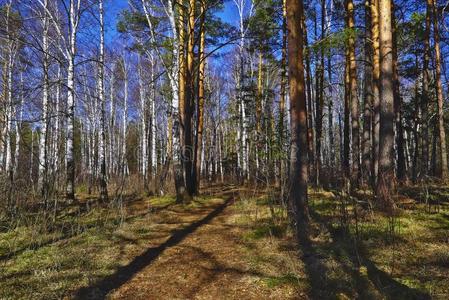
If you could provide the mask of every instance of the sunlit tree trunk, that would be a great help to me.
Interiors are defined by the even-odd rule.
[[[305,21],[305,16],[302,16],[302,25],[304,37],[305,54],[306,72],[306,86],[307,104],[308,138],[308,147],[309,167],[309,171],[312,177],[314,173],[315,159],[315,151],[314,128],[314,124],[312,98],[312,80],[310,52],[311,52],[308,46],[308,40],[307,29]]]
[[[8,59],[6,95],[5,122],[4,138],[5,140],[5,170],[9,178],[11,182],[13,178],[13,167],[11,140],[12,142],[13,106],[12,90],[13,88],[13,72],[15,60],[15,52],[12,40],[10,41],[8,47],[8,54],[7,59]]]
[[[303,0],[287,0],[286,4],[287,12],[288,40],[288,57],[289,75],[291,127],[290,187],[289,190],[289,199],[291,211],[296,222],[298,233],[307,233],[307,224],[309,220],[307,188],[308,182],[307,129],[307,119],[305,89],[303,54],[303,46],[304,46],[302,21],[303,15]],[[303,239],[306,236],[299,236]]]
[[[122,126],[122,143],[120,151],[121,151],[121,174],[124,176],[128,175],[127,151],[127,130],[128,108],[128,102],[129,90],[128,86],[129,84],[129,69],[128,64],[126,60],[124,55],[122,58],[122,63],[124,78],[124,101],[123,105]]]
[[[198,53],[199,53],[198,58],[199,63],[198,76],[198,89],[197,112],[197,131],[195,145],[195,158],[194,171],[195,189],[195,193],[198,194],[199,192],[201,176],[202,152],[203,131],[204,123],[204,110],[205,84],[204,80],[205,76],[205,23],[204,25],[206,11],[205,6],[204,0],[201,1],[200,14],[200,41]]]
[[[432,0],[433,20],[434,31],[435,55],[436,79],[435,77],[436,84],[438,115],[438,120],[439,148],[439,157],[441,165],[441,170],[440,177],[443,181],[447,181],[449,176],[447,156],[446,141],[444,118],[444,103],[443,90],[441,76],[441,60],[440,39],[438,17],[437,4],[436,0]]]
[[[44,5],[43,32],[42,34],[43,70],[42,110],[40,128],[39,151],[39,164],[38,187],[43,197],[47,199],[47,183],[48,161],[47,156],[48,152],[48,134],[49,120],[48,116],[49,102],[49,56],[48,31],[49,29],[47,9],[48,11],[48,0],[44,0]]]
[[[249,150],[248,144],[249,144],[247,131],[248,129],[248,122],[246,112],[246,106],[243,89],[244,87],[244,77],[245,55],[245,40],[246,36],[245,17],[245,7],[246,1],[242,0],[234,0],[238,11],[239,23],[239,36],[240,38],[238,46],[238,61],[237,84],[237,97],[240,115],[239,126],[240,143],[239,148],[240,153],[241,171],[243,180],[249,180],[250,175],[249,172]],[[250,10],[252,10],[251,6]]]
[[[143,177],[144,185],[147,190],[147,175],[148,166],[147,143],[148,145],[147,138],[147,130],[146,126],[147,122],[146,115],[146,95],[143,77],[143,71],[142,58],[139,53],[138,60],[138,78],[139,86],[140,108],[140,147],[141,149],[140,153],[141,163],[140,170]]]
[[[67,99],[67,112],[66,116],[67,122],[66,151],[66,167],[67,171],[66,194],[67,199],[71,201],[75,199],[75,172],[74,149],[74,133],[75,111],[75,63],[76,47],[77,29],[79,22],[79,18],[80,0],[70,0],[69,23],[70,23],[69,30],[69,47],[67,55],[68,57],[67,80],[67,88],[68,92]]]
[[[379,32],[379,14],[378,9],[379,5],[378,0],[371,0],[371,36],[373,44],[373,79],[372,84],[373,96],[372,141],[372,168],[371,179],[373,188],[376,187],[378,175],[379,154],[380,108],[380,92],[379,88],[380,84],[380,55]]]
[[[351,187],[358,187],[359,175],[359,160],[360,162],[359,153],[359,107],[357,91],[357,71],[356,66],[355,43],[355,36],[354,5],[352,0],[346,0],[347,28],[349,29],[348,50],[348,55],[350,88],[349,92],[350,96],[351,116],[352,142],[352,157],[351,180]]]
[[[104,47],[104,17],[103,0],[99,0],[100,26],[100,46],[99,69],[99,84],[100,118],[99,156],[100,170],[100,200],[105,201],[108,199],[107,183],[106,164],[106,123],[105,108],[106,104],[104,82],[104,66],[105,62]]]
[[[155,75],[154,77],[155,69],[155,60],[154,56],[150,52],[151,74],[151,78],[150,76],[151,81],[150,102],[150,123],[151,145],[150,151],[151,159],[151,179],[154,186],[154,192],[157,192],[156,182],[157,164],[158,166],[157,155],[157,147],[156,143],[157,143],[156,108],[156,92]]]
[[[256,177],[259,177],[258,173],[260,172],[260,166],[259,155],[260,147],[262,146],[261,141],[262,136],[261,129],[262,108],[263,86],[262,80],[263,74],[263,56],[260,50],[258,56],[258,73],[257,83],[256,106],[256,125],[255,140],[256,148],[255,146],[256,162]]]
[[[391,0],[379,0],[380,54],[382,58],[381,63],[381,86],[380,91],[381,95],[380,116],[380,129],[379,152],[379,168],[378,181],[376,195],[382,206],[386,209],[391,209],[394,205],[391,192],[394,186],[394,122],[394,89],[393,66],[393,42],[392,31],[391,8]]]

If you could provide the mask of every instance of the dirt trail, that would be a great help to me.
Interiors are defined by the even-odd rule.
[[[246,229],[241,225],[237,225],[234,221],[236,212],[235,203],[235,197],[229,192],[210,205],[194,211],[188,212],[182,210],[174,211],[176,222],[184,224],[181,228],[175,228],[165,240],[155,245],[148,245],[148,250],[136,256],[128,265],[121,267],[113,274],[90,287],[79,291],[76,298],[83,299],[89,298],[126,299],[297,299],[298,295],[291,289],[275,289],[267,287],[259,282],[268,276],[253,270],[247,260],[248,248],[242,242],[242,235]]]

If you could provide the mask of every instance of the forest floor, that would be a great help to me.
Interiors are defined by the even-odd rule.
[[[402,207],[393,218],[367,209],[363,200],[353,210],[354,200],[346,200],[331,192],[311,191],[312,236],[308,244],[298,248],[287,221],[285,210],[279,205],[275,193],[232,186],[212,186],[188,205],[176,204],[173,197],[139,197],[133,194],[115,206],[103,206],[87,201],[64,209],[55,220],[38,216],[23,218],[14,227],[3,225],[0,231],[0,299],[188,299],[445,299],[449,298],[449,209],[443,202],[429,207],[410,197],[422,200],[422,189],[413,190],[401,199]],[[444,190],[437,199],[444,199]],[[45,221],[52,224],[44,227]]]

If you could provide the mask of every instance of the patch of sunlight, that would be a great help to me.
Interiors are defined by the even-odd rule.
[[[299,286],[302,280],[297,274],[290,273],[279,276],[272,276],[263,278],[262,281],[268,288],[275,288],[279,286],[288,285]]]

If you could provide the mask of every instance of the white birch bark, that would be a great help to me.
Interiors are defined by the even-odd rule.
[[[112,66],[112,69],[110,83],[110,109],[109,136],[110,141],[109,144],[109,157],[110,161],[109,166],[109,173],[111,174],[115,174],[117,162],[116,158],[115,139],[115,123],[116,109],[114,85],[114,66]]]
[[[236,6],[238,11],[239,21],[239,29],[240,39],[238,47],[239,55],[239,69],[237,85],[238,95],[238,99],[240,103],[240,114],[241,148],[242,146],[241,160],[243,177],[249,180],[248,163],[249,159],[248,150],[248,133],[247,135],[248,122],[246,114],[246,106],[244,101],[243,88],[244,84],[243,80],[244,76],[244,69],[245,41],[246,35],[248,28],[248,24],[245,24],[245,20],[253,14],[254,10],[254,6],[251,0],[249,3],[249,7],[247,7],[247,0],[233,0]]]
[[[107,189],[106,160],[106,136],[105,103],[104,74],[105,55],[104,54],[104,17],[103,0],[99,0],[100,26],[100,42],[99,75],[99,87],[100,115],[100,124],[99,151],[100,173],[100,199],[103,201],[107,200],[108,196]]]
[[[127,139],[127,128],[128,106],[128,83],[129,85],[128,78],[128,66],[125,57],[125,55],[123,55],[122,60],[124,76],[124,104],[122,120],[122,144],[121,151],[122,175],[128,175],[127,154],[126,156],[127,151],[127,147],[126,143]]]
[[[157,136],[156,117],[156,88],[154,80],[155,80],[154,76],[155,68],[155,60],[153,55],[150,56],[151,64],[151,96],[150,101],[151,99],[150,107],[151,105],[151,149],[152,177],[153,182],[157,171],[157,163],[156,140]]]
[[[141,136],[140,140],[141,148],[141,173],[143,177],[146,183],[146,178],[148,166],[147,144],[148,144],[147,140],[146,115],[146,96],[144,83],[143,77],[143,73],[142,58],[140,54],[138,56],[138,68],[139,84],[140,106],[140,114],[141,130],[140,134]]]
[[[49,23],[47,11],[48,11],[48,0],[44,0],[44,8],[43,27],[42,40],[43,62],[43,82],[42,105],[42,109],[40,129],[39,148],[39,158],[38,187],[42,196],[46,197],[47,187],[47,175],[48,167],[47,163],[48,127],[49,121],[48,116],[49,94],[49,50],[48,37]]]
[[[173,0],[168,0],[164,8],[169,19],[170,27],[172,32],[173,48],[173,53],[172,55],[173,59],[171,67],[164,64],[164,66],[167,72],[172,92],[172,103],[171,112],[173,123],[172,133],[173,143],[172,149],[173,165],[175,176],[175,183],[177,191],[177,200],[182,202],[182,198],[185,193],[185,185],[182,171],[180,133],[179,110],[179,89],[178,85],[179,67],[180,63],[178,54],[179,50],[179,42],[174,9],[175,4]],[[153,26],[145,0],[141,0],[142,4],[150,30],[150,36],[152,41],[155,42],[155,34]],[[161,63],[165,61],[162,55],[156,47],[156,52],[161,60]]]

